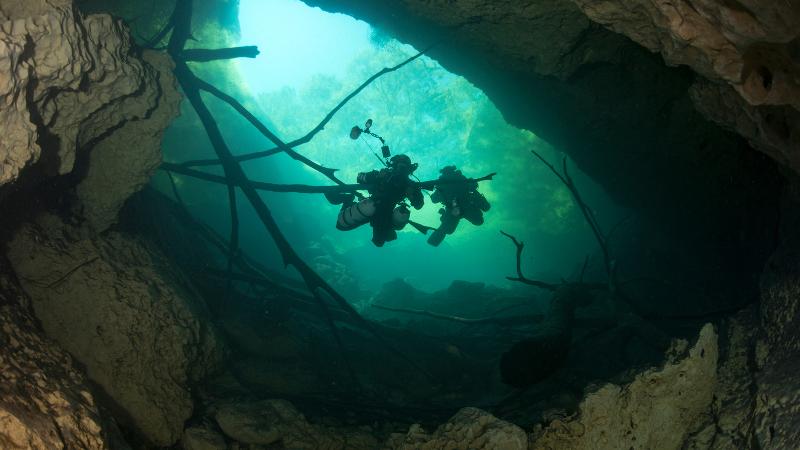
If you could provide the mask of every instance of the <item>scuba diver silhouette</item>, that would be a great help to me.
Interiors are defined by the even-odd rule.
[[[336,226],[338,230],[349,231],[369,222],[373,229],[372,242],[379,247],[383,246],[386,242],[397,239],[397,231],[402,229],[409,223],[410,212],[406,203],[406,198],[412,207],[418,210],[422,208],[424,200],[421,190],[410,178],[418,166],[406,155],[401,154],[393,156],[388,160],[386,168],[359,173],[357,177],[357,183],[370,185],[368,191],[370,196],[356,203],[344,203],[338,216]]]
[[[441,224],[431,235],[426,242],[433,246],[438,246],[444,240],[445,236],[454,233],[461,219],[465,219],[477,226],[483,224],[483,213],[490,209],[490,205],[486,198],[478,191],[478,183],[474,181],[470,182],[455,166],[445,166],[440,172],[439,183],[431,197],[431,202],[443,204],[444,208],[439,209]]]

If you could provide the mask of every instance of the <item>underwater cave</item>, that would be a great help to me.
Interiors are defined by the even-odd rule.
[[[557,0],[502,2],[471,0],[179,0],[144,2],[117,0],[0,0],[0,124],[0,381],[0,449],[681,449],[794,449],[800,447],[800,182],[800,2]]]

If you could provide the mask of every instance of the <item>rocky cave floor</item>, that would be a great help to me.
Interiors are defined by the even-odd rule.
[[[534,294],[459,281],[440,292],[424,293],[401,281],[390,282],[361,311],[369,326],[342,307],[327,310],[341,331],[341,346],[332,338],[326,317],[303,286],[261,267],[243,252],[233,260],[240,277],[229,284],[219,269],[227,264],[227,240],[190,216],[179,202],[146,186],[162,161],[162,134],[179,113],[182,97],[175,75],[181,63],[160,49],[145,49],[131,36],[154,35],[171,14],[172,5],[155,5],[144,14],[141,6],[120,0],[33,0],[0,2],[0,123],[5,134],[0,145],[0,448],[7,449],[183,448],[188,449],[332,448],[639,449],[797,448],[800,444],[800,255],[797,151],[800,147],[800,3],[636,0],[634,9],[622,1],[547,0],[538,2],[314,0],[307,3],[362,18],[405,41],[419,45],[447,29],[454,37],[431,53],[450,70],[464,75],[490,95],[511,123],[534,131],[567,154],[616,199],[643,217],[624,234],[659,248],[645,259],[632,244],[613,249],[622,270],[667,280],[671,288],[646,282],[629,286],[633,302],[600,293],[584,304],[569,299],[569,290]],[[498,368],[503,351],[527,341],[525,357],[547,373],[534,385],[517,390],[503,384]],[[196,0],[193,26],[230,26],[236,2]],[[463,317],[445,317],[457,304]],[[715,270],[697,274],[698,261]],[[703,291],[674,287],[703,285]]]

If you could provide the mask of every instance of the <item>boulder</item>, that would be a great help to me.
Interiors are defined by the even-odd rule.
[[[37,223],[23,225],[8,245],[8,257],[26,292],[31,296],[33,308],[46,333],[72,354],[85,367],[89,378],[103,390],[120,418],[152,444],[164,446],[173,444],[180,438],[185,420],[193,414],[191,385],[217,366],[219,346],[200,298],[188,282],[154,246],[142,240],[117,232],[91,237],[81,237],[81,230],[69,227],[54,216],[43,215]]]
[[[185,450],[227,450],[228,447],[223,436],[216,432],[208,428],[202,427],[188,427],[184,432],[181,441],[182,448]]]
[[[517,426],[499,419],[480,409],[468,407],[462,409],[432,434],[428,434],[418,425],[413,425],[405,436],[401,435],[393,435],[387,443],[388,448],[399,450],[426,449],[433,450],[446,449],[451,450],[464,449],[487,450],[524,450],[528,448],[528,437],[524,430]]]
[[[302,414],[288,401],[276,399],[254,400],[231,401],[219,405],[215,417],[218,424],[224,433],[232,439],[251,446],[279,444],[284,448],[295,450],[324,450],[345,449],[350,450],[379,448],[377,440],[366,430],[345,428],[330,428],[309,423]]]
[[[536,435],[532,445],[532,449],[594,449],[599,448],[652,449],[680,449],[689,436],[702,429],[709,416],[717,379],[716,375],[718,356],[717,334],[709,323],[701,331],[697,343],[690,349],[687,358],[667,362],[662,369],[651,369],[638,374],[632,382],[626,385],[607,384],[588,394],[581,403],[575,416],[554,420]]]
[[[0,447],[6,450],[105,449],[107,445],[98,408],[92,391],[85,377],[68,354],[54,342],[46,338],[37,326],[28,306],[28,299],[14,281],[6,275],[6,264],[0,261]]]
[[[100,232],[117,222],[118,214],[126,200],[145,186],[162,161],[162,150],[161,145],[164,132],[178,115],[181,98],[172,71],[175,64],[165,52],[145,51],[143,55],[143,64],[155,72],[156,82],[147,85],[139,95],[126,101],[132,109],[138,104],[156,105],[142,119],[129,120],[94,144],[88,154],[88,166],[83,177],[76,188],[78,214],[84,218],[95,231]]]
[[[81,16],[68,1],[13,1],[3,3],[0,9],[0,66],[5,68],[0,74],[0,127],[5,132],[0,147],[0,185],[15,180],[25,168],[38,162],[45,175],[65,174],[72,171],[79,156],[77,152],[102,136],[132,120],[146,118],[157,105],[158,93],[157,72],[133,53],[129,32],[122,22],[107,15]]]

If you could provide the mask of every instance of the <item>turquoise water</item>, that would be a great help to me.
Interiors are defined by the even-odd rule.
[[[498,285],[506,284],[505,276],[514,274],[514,246],[500,234],[501,229],[527,242],[523,263],[528,276],[553,281],[572,276],[587,256],[598,248],[566,188],[529,152],[533,149],[555,163],[562,155],[532,133],[509,126],[486,95],[462,77],[450,73],[425,55],[397,71],[379,78],[340,110],[320,134],[296,150],[320,164],[339,169],[338,177],[354,184],[357,173],[381,167],[373,152],[379,151],[380,143],[373,139],[350,140],[349,129],[373,118],[372,131],[384,137],[394,154],[405,153],[420,165],[416,174],[422,181],[437,178],[439,169],[452,163],[473,178],[497,171],[496,180],[482,183],[480,190],[493,205],[480,228],[463,221],[456,232],[436,248],[427,245],[426,237],[409,226],[399,233],[399,238],[379,249],[372,244],[369,224],[347,233],[334,229],[339,207],[328,203],[322,195],[271,193],[262,194],[292,245],[323,277],[353,300],[366,299],[386,282],[400,277],[422,290],[444,289],[454,280],[478,281]],[[236,60],[198,68],[201,74],[242,101],[285,142],[305,135],[343,98],[379,69],[397,64],[418,52],[349,17],[325,13],[293,0],[241,0],[239,45],[258,45],[262,54],[255,60]],[[192,213],[227,235],[230,227],[226,188],[178,176],[180,190]],[[283,154],[242,164],[250,179],[278,183],[331,184],[330,180]],[[184,114],[166,134],[164,159],[175,162],[213,156],[206,137],[186,132],[198,119],[184,103]],[[271,148],[272,144],[210,95],[207,99],[235,155]],[[245,201],[240,198],[242,250],[271,267],[284,270],[271,239]],[[574,179],[606,229],[623,215],[600,189],[571,165]],[[439,223],[438,207],[427,199],[424,209],[412,212],[412,220],[436,227]],[[154,182],[161,190],[170,191],[162,175]]]

